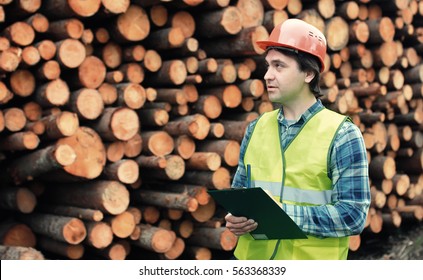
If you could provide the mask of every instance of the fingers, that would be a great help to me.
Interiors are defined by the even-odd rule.
[[[240,217],[234,216],[231,214],[229,214],[225,216],[226,223],[226,227],[233,233],[238,236],[248,233],[256,229],[258,225],[253,219],[248,219],[245,217]]]

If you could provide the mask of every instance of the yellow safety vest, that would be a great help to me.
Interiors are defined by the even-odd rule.
[[[323,108],[304,124],[300,131],[284,151],[281,145],[279,126],[277,119],[279,109],[263,114],[257,122],[247,147],[243,163],[251,165],[251,187],[260,187],[271,193],[276,200],[287,204],[302,205],[323,205],[331,203],[332,183],[328,175],[329,151],[337,131],[348,118],[332,111]],[[308,235],[308,239],[272,240],[254,240],[249,233],[239,238],[234,254],[239,259],[283,259],[287,260],[314,259],[322,260],[337,259],[346,259],[348,253],[349,237],[331,238],[319,238]]]

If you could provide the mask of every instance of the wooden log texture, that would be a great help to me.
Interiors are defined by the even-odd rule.
[[[31,247],[13,246],[10,246],[0,245],[0,258],[3,260],[45,260],[44,256],[40,251],[35,249]]]
[[[25,223],[36,233],[47,236],[53,239],[71,244],[78,244],[82,242],[85,238],[87,234],[86,228],[84,224],[80,219],[76,218],[60,216],[49,214],[33,213],[25,216],[21,216],[19,219]]]
[[[129,204],[129,193],[125,186],[121,183],[116,181],[95,180],[86,182],[63,184],[54,188],[47,189],[45,194],[48,196],[48,201],[54,202],[60,204],[84,208],[97,209],[108,214],[117,215],[125,211]]]

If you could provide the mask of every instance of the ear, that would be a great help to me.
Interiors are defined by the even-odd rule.
[[[306,71],[305,74],[306,74],[305,77],[305,82],[308,83],[309,83],[313,80],[315,76],[315,72],[313,71]]]

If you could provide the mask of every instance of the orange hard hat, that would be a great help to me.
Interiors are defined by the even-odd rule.
[[[326,38],[320,30],[310,24],[298,19],[288,19],[277,25],[272,31],[267,41],[258,41],[256,42],[259,47],[265,50],[269,47],[283,47],[300,51],[310,54],[318,58],[321,64],[320,72],[323,72],[324,68],[324,60],[326,52]]]

